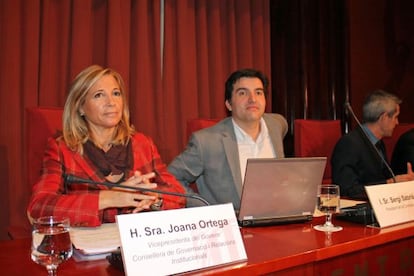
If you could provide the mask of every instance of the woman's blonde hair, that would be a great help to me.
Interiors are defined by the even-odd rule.
[[[83,144],[87,142],[88,139],[93,139],[90,134],[87,121],[84,118],[80,113],[80,108],[84,103],[88,92],[93,85],[101,78],[106,75],[110,75],[114,77],[120,87],[123,103],[122,117],[116,128],[115,134],[112,143],[116,145],[120,144],[125,145],[134,132],[134,128],[130,123],[130,117],[128,105],[124,83],[121,76],[115,71],[109,68],[104,68],[97,65],[92,65],[79,73],[72,82],[64,108],[63,115],[63,138],[68,147],[83,154]]]

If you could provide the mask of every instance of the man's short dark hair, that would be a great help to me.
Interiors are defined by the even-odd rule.
[[[268,86],[269,82],[265,74],[258,70],[249,68],[244,69],[238,70],[232,73],[228,78],[225,84],[225,101],[230,101],[232,97],[232,93],[234,85],[240,78],[259,78],[261,81],[263,85],[265,95],[265,97],[268,91]]]

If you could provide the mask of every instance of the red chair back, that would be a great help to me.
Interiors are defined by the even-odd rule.
[[[38,180],[41,172],[42,161],[46,147],[48,138],[54,135],[58,130],[62,130],[62,116],[63,110],[62,108],[46,107],[35,107],[26,109],[26,124],[27,122],[26,131],[26,148],[27,155],[26,159],[27,171],[27,180],[30,187]]]
[[[63,108],[46,107],[32,107],[30,108],[26,108],[25,112],[26,124],[25,142],[26,152],[25,160],[26,168],[26,179],[28,187],[27,192],[31,194],[32,185],[40,178],[42,162],[47,143],[47,139],[55,134],[57,130],[62,130],[62,118]],[[13,239],[29,238],[31,234],[31,227],[28,221],[23,225],[9,225],[7,230],[10,238]]]
[[[199,118],[195,119],[189,119],[187,122],[186,129],[187,133],[187,138],[189,138],[193,132],[197,131],[198,130],[212,126],[221,120],[222,119],[208,119]]]
[[[323,178],[323,183],[332,183],[331,168],[330,162],[333,149],[339,139],[342,135],[340,120],[316,120],[296,119],[294,122],[294,148],[295,156],[300,157],[327,157],[327,162]]]

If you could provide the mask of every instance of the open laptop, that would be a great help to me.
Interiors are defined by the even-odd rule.
[[[268,158],[248,159],[245,174],[238,220],[240,226],[258,226],[282,224],[308,221],[312,219],[316,204],[318,187],[322,182],[323,175],[327,159],[326,157],[304,157],[300,158],[288,158],[278,159]]]

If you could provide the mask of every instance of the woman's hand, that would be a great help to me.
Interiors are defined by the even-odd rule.
[[[128,186],[140,188],[144,188],[143,185],[155,185],[155,187],[148,189],[155,189],[157,184],[150,181],[152,179],[157,175],[153,172],[146,174],[142,175],[140,171],[136,171],[132,177],[126,181],[125,185]],[[153,196],[153,198],[150,198],[136,199],[137,201],[140,200],[137,205],[137,206],[133,211],[133,213],[136,213],[145,210],[151,209],[151,206],[156,203],[160,201],[159,196],[157,193],[151,192],[144,192],[142,193],[148,196]],[[127,182],[131,182],[127,184],[126,185]]]
[[[99,209],[103,209],[113,207],[135,207],[135,209],[131,212],[135,213],[139,212],[143,210],[147,210],[151,208],[151,205],[159,201],[159,196],[157,193],[136,191],[127,188],[117,187],[111,190],[106,190],[100,191],[99,205]],[[156,183],[152,183],[151,181],[155,176],[154,172],[142,175],[140,171],[136,171],[133,176],[121,184],[122,186],[126,186],[134,188],[156,189],[157,185]]]
[[[150,189],[152,189],[156,188],[157,183],[152,183],[151,180],[157,175],[153,172],[142,175],[140,171],[135,171],[134,175],[124,182],[120,184],[124,186],[135,187],[141,187],[138,185],[143,184],[147,184],[156,185],[152,188],[148,188]]]

